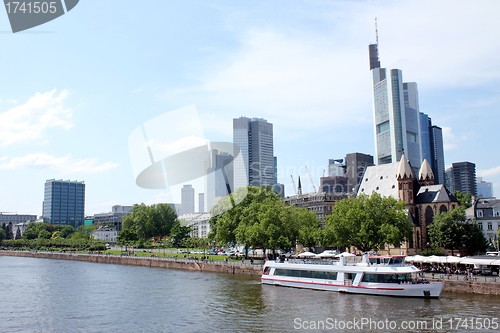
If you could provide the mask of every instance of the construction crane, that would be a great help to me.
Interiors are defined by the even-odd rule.
[[[312,185],[314,189],[314,193],[317,193],[317,189],[314,183],[311,175],[306,165],[305,168],[307,172],[310,179]]]
[[[289,176],[291,177],[292,183],[295,193],[295,195],[297,195],[297,191],[294,180],[293,175]]]

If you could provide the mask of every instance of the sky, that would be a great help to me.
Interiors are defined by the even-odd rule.
[[[500,158],[497,133],[500,122],[500,20],[500,0],[323,1],[318,0],[232,1],[188,1],[154,0],[143,2],[123,0],[83,0],[68,13],[50,22],[22,32],[12,33],[6,12],[0,10],[1,69],[0,76],[0,212],[41,215],[45,181],[49,179],[78,180],[86,183],[86,215],[112,211],[111,206],[141,203],[180,202],[180,184],[163,189],[145,189],[136,185],[136,172],[129,148],[130,135],[149,122],[162,119],[169,112],[187,107],[195,110],[192,127],[185,130],[190,135],[194,128],[209,141],[232,142],[232,119],[242,116],[263,118],[274,124],[274,152],[278,159],[278,181],[286,185],[286,195],[294,195],[291,177],[301,177],[304,192],[313,190],[305,169],[307,165],[316,187],[329,159],[344,158],[347,153],[358,152],[374,155],[372,95],[367,46],[375,41],[375,16],[378,23],[379,54],[382,67],[402,69],[404,81],[418,83],[420,111],[430,115],[434,124],[443,128],[446,166],[463,161],[475,162],[477,176],[494,183],[494,194],[500,195]],[[157,127],[167,133],[185,128],[167,122],[156,122]],[[202,185],[195,185],[196,194],[203,191]]]

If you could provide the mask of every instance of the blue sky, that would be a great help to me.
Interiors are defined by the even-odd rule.
[[[379,47],[382,67],[402,69],[405,82],[418,82],[420,111],[427,113],[444,131],[446,165],[462,161],[476,162],[477,175],[494,183],[494,193],[500,194],[500,162],[497,133],[500,122],[500,40],[499,1],[468,1],[209,1],[87,1],[81,2],[66,15],[28,31],[12,34],[5,11],[0,11],[1,67],[0,112],[0,211],[41,214],[44,182],[48,179],[84,180],[86,184],[86,215],[108,211],[116,204],[180,202],[180,186],[166,190],[146,190],[136,186],[128,149],[128,136],[140,125],[169,111],[191,105],[196,107],[205,138],[212,141],[232,141],[232,119],[241,116],[265,118],[274,124],[274,143],[279,165],[279,181],[287,185],[287,195],[293,195],[290,175],[301,176],[305,190],[312,190],[304,166],[308,166],[317,185],[329,158],[342,158],[353,151],[374,154],[371,83],[368,61],[368,44],[375,42],[374,17],[378,17]],[[204,189],[197,185],[196,193]]]

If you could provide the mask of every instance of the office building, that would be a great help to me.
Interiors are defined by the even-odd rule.
[[[419,101],[417,83],[413,82],[403,82],[402,70],[381,68],[378,58],[378,44],[369,45],[370,65],[373,87],[374,133],[375,137],[375,164],[387,164],[399,161],[403,151],[412,166],[414,173],[418,172],[418,168],[424,159],[430,161],[431,167],[437,176],[436,182],[443,181],[440,177],[444,176],[444,153],[441,128],[434,126],[427,115],[419,111]]]
[[[240,117],[233,119],[233,141],[236,147],[233,155],[237,156],[239,151],[243,159],[241,166],[235,167],[234,174],[234,190],[248,185],[259,186],[270,186],[274,185],[276,172],[275,165],[275,158],[273,154],[273,125],[264,119]]]
[[[225,152],[217,149],[212,149],[208,159],[205,162],[206,175],[204,180],[205,184],[204,202],[204,209],[208,212],[212,206],[216,204],[221,198],[226,196],[233,192],[233,171],[234,167],[233,162],[233,156],[229,152]]]
[[[199,193],[198,196],[198,203],[199,209],[198,207],[198,212],[201,213],[205,212],[205,198],[204,193]]]
[[[482,197],[485,198],[492,198],[494,197],[493,190],[493,183],[491,182],[487,182],[482,179],[482,177],[477,177],[477,195]]]
[[[51,179],[46,181],[44,190],[43,213],[42,215],[44,220],[52,224],[69,225],[77,228],[84,223],[85,197],[85,183],[82,181],[67,181]]]
[[[429,117],[429,129],[431,149],[431,158],[430,163],[435,176],[435,184],[445,184],[445,169],[444,150],[444,146],[443,135],[441,127],[436,126],[432,124]]]
[[[128,206],[116,205],[112,207],[112,211],[108,213],[102,213],[94,214],[93,218],[89,219],[93,221],[89,224],[94,224],[98,226],[105,224],[109,225],[113,224],[114,230],[118,231],[122,231],[122,220],[125,215],[129,214],[132,210],[133,206]],[[87,225],[86,223],[83,224]]]
[[[356,193],[365,171],[368,167],[374,165],[374,159],[372,155],[360,153],[350,153],[345,156],[345,173],[347,177],[347,193]]]
[[[195,191],[192,185],[184,185],[181,190],[181,210],[180,214],[193,214],[195,210]]]
[[[446,185],[451,192],[458,190],[464,194],[470,193],[474,196],[478,195],[477,194],[476,173],[475,164],[470,162],[459,162],[457,163],[452,163],[452,167],[448,168],[445,175],[446,181]]]

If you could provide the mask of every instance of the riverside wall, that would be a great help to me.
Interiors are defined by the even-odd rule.
[[[191,271],[200,271],[256,276],[260,276],[263,268],[259,265],[245,265],[240,263],[210,262],[181,259],[171,259],[155,257],[143,257],[121,256],[98,254],[79,254],[43,252],[11,251],[0,251],[0,256],[12,256],[49,259],[72,260],[97,263],[114,264],[129,265],[186,270]]]
[[[168,259],[156,257],[141,257],[125,256],[77,254],[42,252],[12,251],[0,251],[0,256],[12,256],[36,258],[67,260],[72,260],[97,263],[129,265],[175,269],[179,269],[191,271],[199,271],[256,276],[260,276],[262,271],[261,265],[243,265],[239,263],[209,262],[180,259]],[[444,292],[492,295],[500,295],[500,278],[498,282],[477,280],[470,281],[447,279],[434,279],[436,280],[445,281]]]

